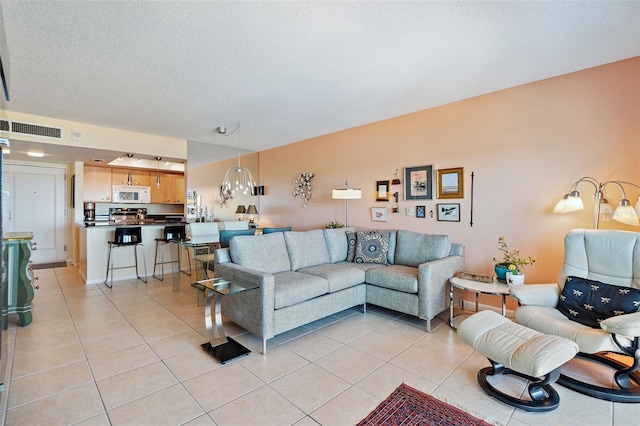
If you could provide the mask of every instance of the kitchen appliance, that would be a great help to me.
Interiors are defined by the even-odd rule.
[[[94,221],[95,219],[95,203],[91,202],[85,202],[84,205],[84,220],[87,221]]]
[[[150,203],[150,186],[140,186],[118,185],[113,185],[113,194],[112,199],[114,203]]]
[[[131,224],[150,223],[154,222],[154,219],[147,218],[147,208],[137,208],[113,207],[109,209],[109,221],[118,224]]]

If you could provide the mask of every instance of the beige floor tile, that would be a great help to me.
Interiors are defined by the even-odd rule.
[[[216,426],[216,423],[212,420],[208,414],[204,414],[191,421],[184,424],[184,426]]]
[[[262,387],[231,402],[209,413],[210,417],[219,425],[250,425],[258,423],[265,426],[271,425],[275,426],[290,425],[303,418],[305,414],[284,398],[268,386],[262,386]]]
[[[130,329],[114,333],[94,339],[83,341],[83,347],[88,358],[92,358],[96,357],[145,343],[143,338],[134,329]]]
[[[264,382],[237,363],[232,363],[204,374],[183,382],[184,385],[191,394],[206,411],[209,412],[227,403],[264,385]]]
[[[318,423],[309,416],[305,416],[304,418],[297,422],[296,422],[294,426],[318,426]]]
[[[210,355],[198,345],[192,349],[192,350],[164,359],[165,364],[180,381],[185,381],[223,366],[219,361]]]
[[[403,383],[407,383],[413,387],[427,393],[431,393],[436,388],[437,384],[405,370],[387,363],[373,372],[355,385],[357,387],[381,401],[385,399],[399,386]]]
[[[162,362],[157,362],[127,372],[98,381],[97,384],[105,406],[109,410],[120,406],[167,388],[176,384],[177,380],[174,376]]]
[[[316,333],[310,333],[287,343],[283,345],[284,348],[290,350],[295,353],[310,361],[312,361],[344,345],[343,344],[333,339]]]
[[[380,403],[377,399],[355,387],[351,387],[311,413],[310,416],[320,424],[324,426],[333,426],[354,425],[364,418]]]
[[[319,366],[338,376],[352,384],[356,383],[369,374],[384,364],[384,361],[366,354],[349,346],[344,346],[316,360],[314,364]]]
[[[349,346],[353,347],[363,352],[376,357],[384,361],[387,361],[391,359],[408,348],[415,340],[404,337],[394,336],[390,336],[374,331],[350,343]]]
[[[195,419],[204,414],[204,411],[185,389],[182,385],[178,384],[154,393],[109,411],[108,413],[112,425],[131,425],[133,419],[137,425],[180,425]]]
[[[368,312],[366,313],[360,313],[349,317],[344,320],[346,322],[355,324],[366,328],[370,330],[374,330],[394,320],[386,315],[382,315],[378,313],[374,312]]]
[[[78,423],[75,423],[74,426],[110,426],[111,424],[108,417],[106,413],[105,413],[98,415]]]
[[[248,357],[240,361],[244,367],[265,382],[269,383],[291,372],[308,364],[310,362],[291,351],[284,348],[277,348],[270,350],[266,356],[258,353]]]
[[[148,342],[154,341],[190,331],[192,329],[181,320],[172,315],[172,317],[164,320],[160,319],[156,322],[139,325],[134,324],[134,326],[140,335]]]
[[[466,392],[460,392],[441,386],[436,389],[431,395],[472,415],[493,424],[507,424],[511,414],[516,410],[512,407],[502,403],[486,395],[483,401],[468,398]],[[542,423],[533,422],[531,425],[550,425],[553,423],[545,423],[546,419],[540,419],[539,417],[535,420],[543,420]]]
[[[309,364],[271,383],[270,386],[280,394],[290,401],[307,415],[342,392],[350,386],[348,382],[313,364]]]
[[[12,378],[14,379],[46,370],[86,360],[85,359],[85,354],[80,342],[69,345],[55,348],[15,357],[13,363]]]
[[[200,345],[206,342],[207,338],[204,337],[199,333],[193,330],[189,330],[182,333],[177,334],[161,339],[148,342],[151,347],[161,359],[173,357],[181,353],[192,351],[196,348],[200,349]]]
[[[356,324],[345,321],[339,321],[317,330],[316,332],[343,343],[349,343],[371,332],[371,330]]]
[[[88,420],[105,412],[94,382],[79,387],[52,395],[7,411],[6,416],[6,425],[69,425]],[[86,423],[90,424],[105,424],[103,423]]]
[[[95,380],[100,380],[138,368],[159,361],[158,357],[147,344],[140,345],[89,359],[89,363],[91,367]]]
[[[40,351],[44,348],[50,349],[69,345],[80,342],[79,341],[76,330],[71,328],[70,328],[32,338],[20,340],[16,340],[15,351],[15,356],[20,356],[32,354]]]
[[[24,404],[94,382],[87,362],[84,361],[52,369],[12,380],[8,403],[9,408]]]

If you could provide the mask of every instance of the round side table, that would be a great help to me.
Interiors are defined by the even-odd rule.
[[[495,295],[501,296],[502,302],[502,316],[506,316],[506,296],[509,295],[509,287],[507,284],[495,281],[491,283],[487,283],[459,278],[458,277],[454,277],[449,280],[450,284],[449,297],[450,301],[449,314],[449,326],[456,331],[454,324],[454,304],[453,302],[454,288],[475,293],[475,311],[478,312],[478,299],[480,294]]]

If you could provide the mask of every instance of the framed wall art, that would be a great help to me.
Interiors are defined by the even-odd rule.
[[[375,193],[376,201],[389,201],[390,199],[389,184],[389,180],[386,180],[382,181],[377,181],[376,184],[376,188]]]
[[[432,199],[432,170],[433,170],[431,165],[427,166],[409,167],[404,169],[405,171],[405,183],[404,200],[415,200]]]
[[[453,204],[437,204],[437,220],[441,221],[460,222],[460,205],[458,202]]]
[[[424,206],[416,206],[416,217],[419,218],[425,218],[426,216],[426,207]]]
[[[464,198],[464,196],[463,167],[457,168],[441,169],[437,170],[437,198],[440,199]]]
[[[379,208],[381,207],[372,207],[371,210],[371,220],[374,221],[386,222],[388,217],[387,212],[387,208],[385,207]]]

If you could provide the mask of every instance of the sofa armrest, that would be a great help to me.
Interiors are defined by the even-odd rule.
[[[464,269],[464,257],[460,256],[447,256],[447,257],[418,265],[418,308],[419,318],[426,319],[431,319],[448,307],[448,297],[449,287],[448,280]]]
[[[620,315],[608,318],[600,322],[600,327],[604,330],[610,333],[631,337],[636,337],[640,336],[640,311],[628,314]]]
[[[256,290],[247,291],[222,298],[222,312],[224,316],[256,335],[268,339],[274,336],[275,286],[275,280],[273,275],[235,264],[231,262],[216,263],[215,275],[230,281],[236,280],[253,283],[260,287]]]
[[[560,293],[560,289],[557,284],[531,284],[529,285],[523,285],[510,288],[510,295],[520,303],[525,305],[529,305],[549,307],[556,307],[557,305]]]

